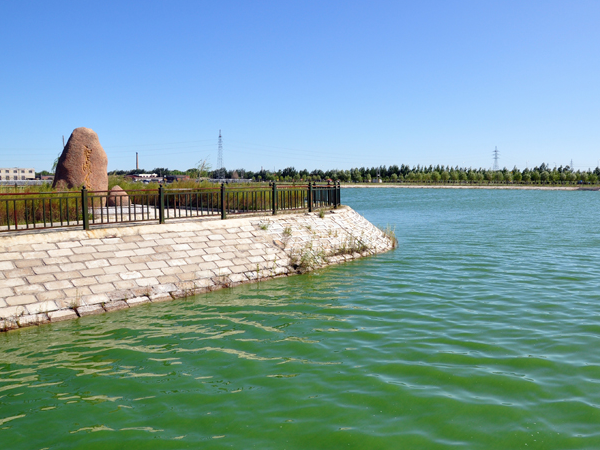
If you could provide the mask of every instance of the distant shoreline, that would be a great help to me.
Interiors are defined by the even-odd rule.
[[[444,185],[438,184],[434,185],[416,184],[399,184],[373,183],[371,184],[341,184],[341,188],[386,188],[431,189],[486,189],[509,190],[552,190],[575,191],[596,191],[600,190],[600,186],[556,186],[522,185],[458,185],[450,184]]]

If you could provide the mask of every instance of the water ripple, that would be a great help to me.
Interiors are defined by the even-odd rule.
[[[344,190],[344,199],[374,223],[395,225],[401,246],[393,252],[304,275],[225,290],[181,300],[0,335],[0,437],[5,448],[105,448],[109,447],[170,448],[429,448],[501,449],[512,448],[600,448],[600,353],[592,351],[600,341],[599,267],[595,264],[600,248],[600,199],[593,193],[412,190]]]

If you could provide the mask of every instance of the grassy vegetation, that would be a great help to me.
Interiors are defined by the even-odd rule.
[[[309,272],[328,263],[331,257],[346,255],[363,254],[369,251],[370,247],[359,237],[349,234],[339,247],[328,250],[321,249],[315,250],[312,242],[306,243],[302,248],[293,250],[289,254],[292,267],[299,273],[304,273]]]
[[[121,175],[109,175],[108,190],[112,189],[116,184],[126,191],[132,191],[146,189],[159,189],[159,183],[142,183],[134,181]],[[200,180],[190,179],[188,180],[180,180],[164,186],[167,189],[173,190],[178,189],[218,188],[219,185],[206,180]],[[256,187],[256,183],[236,183],[234,187]]]
[[[389,224],[384,228],[380,228],[380,229],[383,233],[392,243],[392,248],[396,248],[398,244],[398,240],[395,233],[395,226],[393,229]]]
[[[78,191],[74,190],[57,193],[48,185],[15,187],[3,186],[0,190],[0,220],[0,226],[15,225],[48,223],[48,225],[62,223],[78,223],[82,218],[81,197]],[[21,194],[33,194],[26,196]]]
[[[318,267],[322,266],[328,262],[327,255],[323,249],[317,251],[313,249],[313,245],[311,241],[302,248],[290,254],[290,265],[299,273],[305,273],[313,270]]]
[[[369,248],[361,239],[353,235],[349,235],[347,239],[343,241],[341,245],[332,255],[350,255],[356,253],[362,253],[368,250]]]

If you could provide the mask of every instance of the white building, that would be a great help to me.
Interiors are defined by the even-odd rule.
[[[15,180],[13,181],[22,180],[31,180],[35,179],[35,170],[32,168],[0,168],[0,181],[9,180]]]

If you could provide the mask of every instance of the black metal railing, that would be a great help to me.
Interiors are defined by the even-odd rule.
[[[112,194],[107,191],[89,191],[84,187],[79,191],[39,193],[0,193],[0,232],[66,227],[80,227],[88,231],[90,226],[134,222],[157,221],[161,223],[173,219],[219,216],[224,219],[229,215],[258,214],[275,214],[279,211],[309,210],[336,207],[340,204],[340,183],[321,185],[312,182],[306,185],[278,185],[274,182],[263,186],[248,188],[222,183],[220,187],[191,189],[167,189],[161,185],[158,189],[130,190]]]

